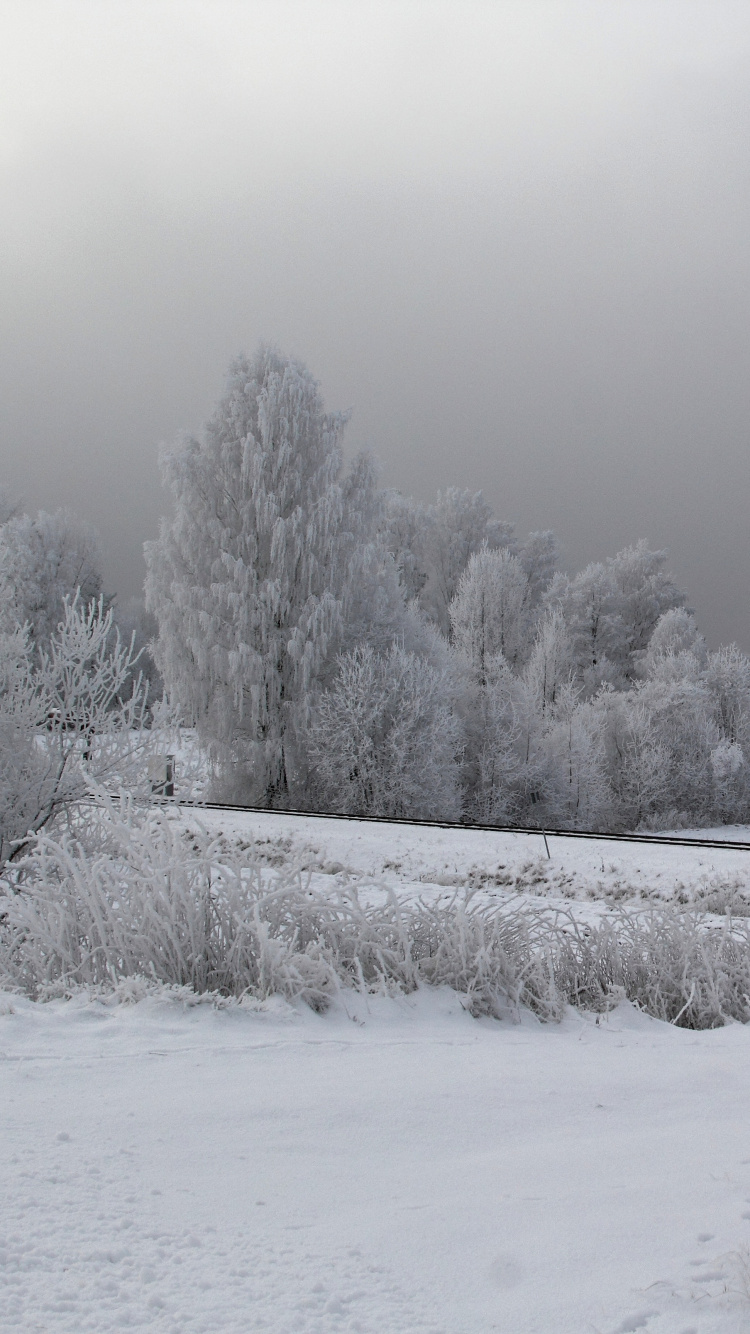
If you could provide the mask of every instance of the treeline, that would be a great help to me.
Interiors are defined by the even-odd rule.
[[[196,726],[212,762],[214,794],[251,803],[370,814],[597,828],[661,827],[747,820],[750,813],[750,662],[734,645],[710,654],[666,566],[666,552],[651,551],[643,541],[570,577],[558,569],[555,536],[545,531],[517,541],[512,525],[497,520],[482,495],[450,488],[429,507],[379,487],[372,460],[360,456],[345,470],[340,444],[347,417],[325,412],[315,378],[298,362],[263,346],[252,361],[241,357],[231,367],[226,393],[200,439],[187,438],[162,460],[175,511],[147,550],[146,602],[159,624],[154,653],[172,703]]]
[[[213,794],[255,804],[370,814],[593,828],[671,827],[750,820],[750,660],[734,646],[709,653],[661,552],[641,542],[570,577],[559,570],[555,536],[545,531],[518,541],[511,524],[498,520],[480,493],[450,488],[428,506],[380,488],[372,460],[363,455],[345,469],[340,448],[346,416],[325,413],[316,381],[302,364],[263,347],[254,358],[234,362],[225,395],[200,439],[185,439],[163,461],[175,513],[147,549],[146,605],[111,609],[111,633],[142,650],[135,669],[149,676],[152,703],[165,687],[170,702],[198,732],[211,765]],[[94,531],[66,513],[26,515],[0,502],[0,639],[16,647],[23,626],[26,660],[34,671],[64,618],[66,598],[106,614],[99,549]],[[12,692],[15,666],[1,689]]]

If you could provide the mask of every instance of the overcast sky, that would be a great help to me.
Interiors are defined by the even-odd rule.
[[[319,378],[329,408],[354,408],[347,441],[379,455],[385,483],[428,500],[448,484],[482,489],[501,517],[558,532],[571,570],[642,537],[670,549],[671,564],[712,644],[734,639],[750,650],[750,254],[750,3],[719,0],[551,0],[366,3],[93,0],[86,4],[5,0],[0,7],[0,485],[35,509],[67,505],[99,527],[107,555],[107,584],[125,598],[141,590],[143,540],[155,534],[166,502],[158,482],[157,447],[201,426],[220,396],[231,356],[266,339],[301,357]]]

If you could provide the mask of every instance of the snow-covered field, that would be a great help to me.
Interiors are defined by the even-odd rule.
[[[322,888],[331,876],[349,873],[385,881],[405,897],[446,898],[467,888],[481,892],[482,900],[518,899],[518,894],[555,902],[585,901],[594,904],[641,904],[645,902],[691,904],[721,913],[728,905],[736,915],[750,915],[750,851],[659,846],[613,841],[591,841],[547,835],[548,858],[543,836],[467,829],[446,829],[340,820],[318,816],[291,816],[278,813],[245,813],[204,810],[195,817],[213,832],[221,831],[254,847],[273,865],[301,866],[312,872],[314,885]],[[681,836],[750,843],[750,828],[727,827],[679,832]]]
[[[0,995],[0,1099],[3,1153],[0,1159],[0,1330],[36,1334],[140,1328],[179,1334],[263,1331],[308,1334],[596,1334],[739,1334],[750,1326],[750,1028],[738,1025],[697,1033],[660,1024],[625,1004],[601,1019],[572,1012],[561,1025],[472,1019],[448,990],[392,999],[345,993],[324,1016],[278,1001],[216,1007],[157,989],[136,1004],[122,1004],[123,984],[120,1003],[80,998],[43,1004]],[[347,869],[386,879],[404,893],[461,893],[464,884],[482,884],[484,893],[587,897],[600,881],[605,900],[622,884],[667,898],[694,892],[713,874],[742,892],[750,869],[750,854],[550,842],[551,859],[524,837],[204,812],[202,822],[265,848],[269,860],[306,861],[321,886]]]

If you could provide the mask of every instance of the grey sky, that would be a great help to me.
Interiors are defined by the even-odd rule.
[[[426,499],[446,485],[482,487],[498,514],[528,528],[555,527],[572,569],[642,537],[665,547],[712,643],[734,638],[750,650],[749,408],[750,5],[720,0],[448,3],[196,2],[52,3],[7,0],[0,8],[0,430],[3,486],[35,508],[67,504],[99,527],[108,554],[107,583],[126,597],[141,588],[141,541],[155,533],[166,502],[158,486],[157,445],[200,426],[219,396],[230,357],[266,338],[303,358],[320,379],[329,407],[354,407],[348,444],[370,446],[382,461],[384,482]]]

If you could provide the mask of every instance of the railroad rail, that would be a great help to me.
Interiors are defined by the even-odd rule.
[[[661,846],[675,846],[750,852],[750,841],[719,840],[656,834],[607,832],[588,830],[571,830],[543,827],[534,827],[421,819],[408,819],[403,817],[362,816],[318,811],[280,810],[229,803],[220,803],[164,798],[158,804],[173,805],[198,810],[202,809],[262,815],[323,819],[384,825],[391,825],[448,830],[475,831],[531,836],[544,839],[549,857],[548,838],[577,839]]]

